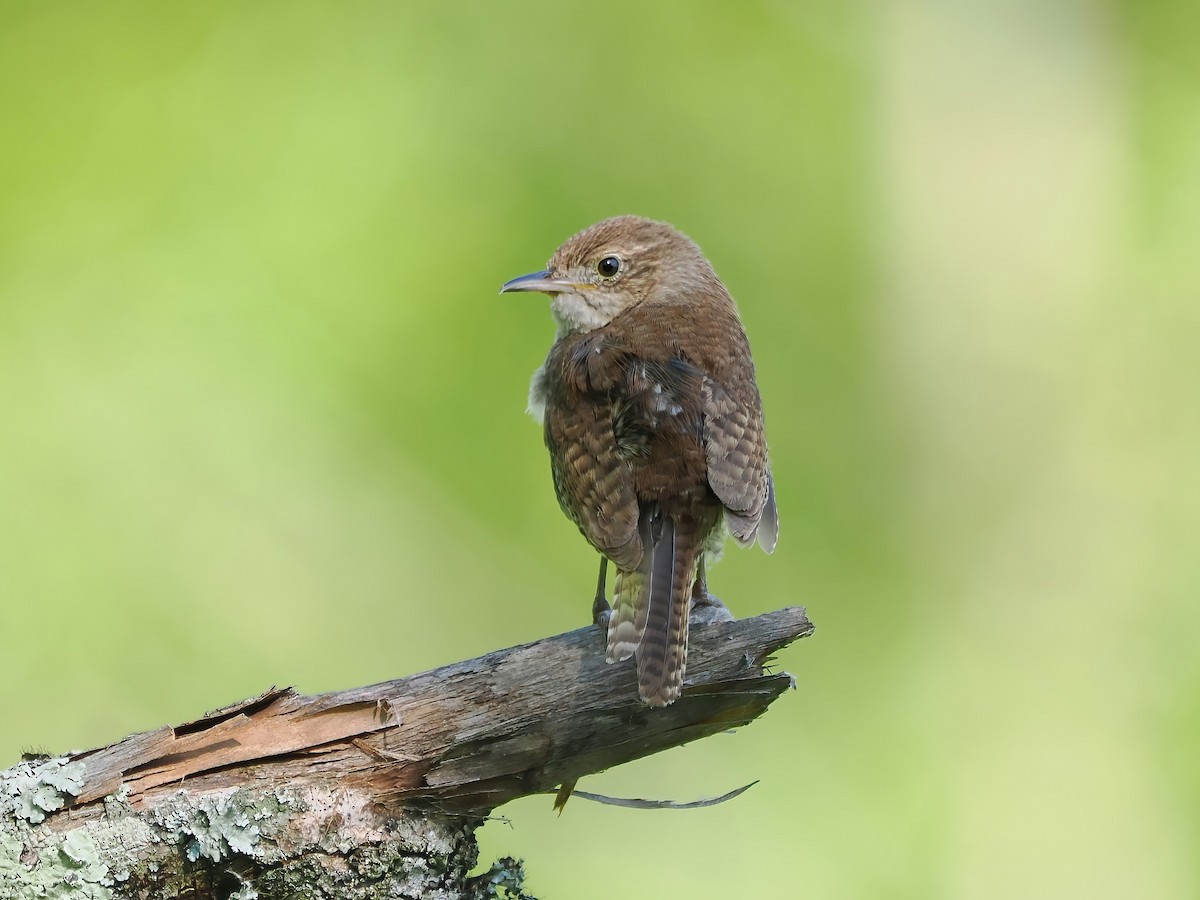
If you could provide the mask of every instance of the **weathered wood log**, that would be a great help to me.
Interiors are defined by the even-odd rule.
[[[383,684],[310,697],[279,688],[184,724],[131,736],[108,747],[63,757],[30,759],[0,774],[0,897],[158,898],[411,897],[457,898],[495,896],[498,884],[519,895],[519,867],[506,859],[475,879],[467,877],[478,856],[473,832],[490,811],[513,798],[548,791],[603,769],[748,723],[793,683],[790,675],[763,670],[769,655],[813,629],[802,608],[789,608],[755,618],[694,628],[683,696],[667,709],[651,709],[639,704],[632,664],[606,666],[599,629],[586,628]]]

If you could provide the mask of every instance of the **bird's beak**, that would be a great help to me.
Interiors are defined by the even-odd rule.
[[[569,282],[553,279],[550,270],[543,270],[514,278],[505,283],[502,287],[500,293],[517,292],[540,292],[548,294],[556,294],[571,290],[576,286]]]

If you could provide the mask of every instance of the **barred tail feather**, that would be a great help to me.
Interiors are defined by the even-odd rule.
[[[677,529],[674,520],[668,517],[664,521],[662,538],[654,556],[651,581],[659,588],[653,591],[644,635],[636,653],[639,682],[639,696],[650,706],[665,706],[675,701],[680,694],[686,666],[690,595],[698,558],[699,548],[691,533]]]
[[[614,587],[613,606],[608,628],[608,642],[606,658],[607,663],[623,661],[633,656],[641,642],[647,626],[647,615],[650,603],[650,574],[653,570],[653,563],[656,544],[655,513],[653,509],[642,509],[638,526],[643,552],[642,561],[638,570],[628,570],[618,569]]]
[[[655,505],[643,509],[639,525],[643,549],[642,563],[636,571],[618,570],[608,631],[607,661],[611,663],[635,657],[638,676],[639,695],[645,704],[662,707],[672,703],[680,695],[686,662],[686,650],[691,589],[701,548],[691,529],[679,530],[673,517],[661,515]]]
[[[642,598],[646,581],[641,572],[618,570],[615,581],[611,616],[608,625],[607,649],[606,660],[611,663],[627,660],[633,655],[642,638],[646,625],[646,605]]]

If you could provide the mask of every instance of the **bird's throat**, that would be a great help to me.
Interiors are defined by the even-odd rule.
[[[558,337],[571,333],[585,333],[608,325],[622,310],[624,305],[620,298],[598,291],[586,293],[579,292],[566,292],[554,295],[551,304],[551,311],[558,328]]]

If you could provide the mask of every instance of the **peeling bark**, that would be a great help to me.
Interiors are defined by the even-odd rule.
[[[561,798],[581,776],[750,722],[793,683],[790,675],[763,671],[770,654],[813,629],[802,609],[790,608],[751,619],[694,629],[689,655],[688,683],[679,701],[662,710],[639,704],[632,665],[605,665],[600,631],[587,628],[383,684],[310,697],[279,688],[184,724],[130,736],[112,745],[67,757],[30,759],[0,774],[0,900],[12,897],[87,898],[347,898],[460,898],[520,896],[520,864],[503,859],[480,876],[468,878],[479,853],[473,832],[492,809],[514,798],[563,786]]]

